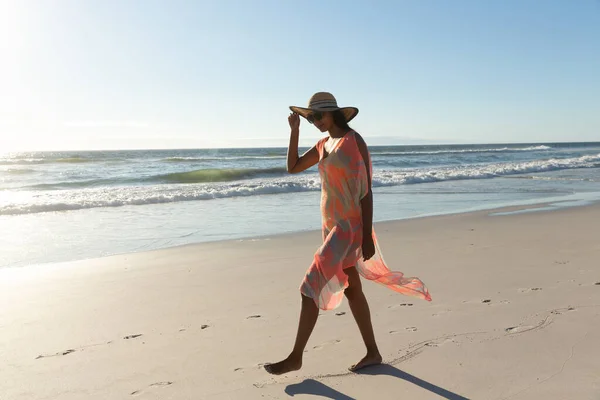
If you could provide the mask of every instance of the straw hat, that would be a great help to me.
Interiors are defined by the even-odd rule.
[[[351,121],[359,112],[358,108],[354,107],[338,107],[336,99],[331,93],[325,92],[317,92],[309,100],[308,108],[293,106],[289,109],[305,118],[312,112],[318,111],[323,112],[329,112],[339,110],[344,114],[347,122]]]

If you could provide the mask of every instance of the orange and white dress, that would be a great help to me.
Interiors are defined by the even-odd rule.
[[[324,148],[329,137],[322,138],[316,145],[320,160],[318,165],[322,186],[321,206],[323,243],[317,251],[300,287],[301,294],[313,298],[319,309],[330,310],[339,307],[349,280],[343,269],[355,266],[362,277],[381,284],[400,293],[432,301],[427,289],[419,278],[406,278],[402,272],[389,270],[383,258],[373,229],[373,238],[375,245],[375,255],[367,261],[363,261],[362,254],[363,230],[361,200],[368,194],[369,186],[366,166],[359,149],[354,131],[350,131],[326,152]],[[371,172],[373,165],[368,165]]]

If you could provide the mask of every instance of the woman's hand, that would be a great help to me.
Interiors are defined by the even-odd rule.
[[[292,130],[293,131],[299,131],[300,120],[300,116],[296,113],[291,113],[288,118],[288,120],[290,127]]]
[[[371,235],[368,235],[363,238],[362,248],[362,252],[364,260],[365,261],[370,260],[368,259],[372,258],[375,253],[375,245],[373,239]]]

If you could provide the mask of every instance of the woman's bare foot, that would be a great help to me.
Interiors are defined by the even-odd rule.
[[[298,370],[302,367],[302,359],[295,359],[290,356],[282,361],[272,364],[266,364],[264,367],[267,372],[274,375],[281,375],[290,372]]]
[[[378,352],[370,354],[369,352],[361,361],[360,361],[356,364],[348,368],[351,372],[355,372],[359,370],[368,366],[381,364],[382,362],[382,357],[379,352]]]

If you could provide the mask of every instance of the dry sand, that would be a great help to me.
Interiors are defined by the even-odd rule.
[[[324,312],[309,343],[302,371],[279,377],[269,376],[259,364],[278,360],[289,354],[295,334],[300,302],[299,283],[321,238],[318,231],[258,239],[204,244],[69,263],[0,270],[0,399],[277,399],[288,398],[377,399],[600,399],[600,205],[578,208],[494,217],[484,212],[381,223],[375,225],[389,267],[423,278],[433,297],[433,303],[406,297],[372,283],[364,283],[380,348],[388,364],[353,375],[345,369],[364,355],[363,343],[346,303],[333,312]]]

